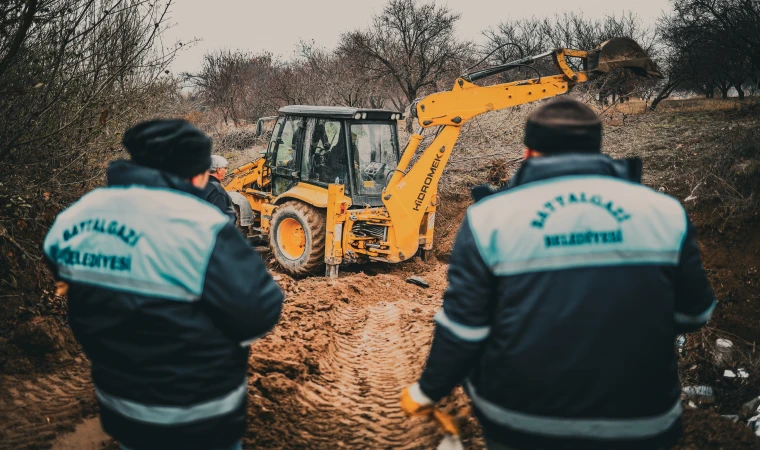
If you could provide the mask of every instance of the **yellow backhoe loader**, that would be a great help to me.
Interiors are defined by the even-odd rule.
[[[615,69],[629,69],[638,75],[662,77],[655,65],[635,41],[624,38],[613,38],[592,51],[560,49],[471,72],[457,79],[451,91],[435,93],[415,102],[411,109],[420,126],[403,151],[399,151],[396,125],[403,115],[393,111],[340,107],[290,106],[281,108],[266,152],[259,159],[235,169],[232,179],[225,187],[232,195],[239,213],[239,223],[251,238],[267,239],[277,262],[291,274],[308,274],[326,268],[326,276],[336,277],[341,263],[366,260],[396,263],[409,259],[420,252],[426,260],[432,253],[438,184],[464,123],[478,115],[567,93],[574,86]],[[545,58],[552,58],[558,74],[519,81],[485,86],[473,84],[477,80],[530,64]],[[418,153],[423,128],[440,127],[429,147]]]

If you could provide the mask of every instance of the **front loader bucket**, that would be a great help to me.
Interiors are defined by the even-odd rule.
[[[588,61],[590,73],[598,75],[609,72],[614,69],[621,68],[629,69],[635,74],[640,76],[662,78],[663,76],[655,64],[647,55],[644,51],[634,40],[627,38],[613,38],[604,42],[596,49],[589,52]]]

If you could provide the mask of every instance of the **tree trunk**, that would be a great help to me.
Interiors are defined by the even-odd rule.
[[[406,92],[407,102],[409,106],[409,112],[406,119],[406,131],[411,134],[414,130],[414,123],[417,120],[413,117],[413,113],[412,109],[416,107],[415,102],[417,92],[412,90],[411,86]]]
[[[660,102],[665,99],[669,97],[673,90],[685,80],[683,79],[679,79],[675,80],[672,80],[667,83],[652,102],[651,106],[648,108],[653,111],[654,111]]]
[[[734,86],[738,94],[738,99],[740,100],[744,100],[745,96],[745,93],[741,86],[741,84],[738,84]]]
[[[721,97],[722,99],[726,99],[728,98],[728,94],[729,88],[727,87],[721,87],[720,89],[721,93]]]
[[[415,119],[411,114],[408,114],[405,121],[406,123],[406,131],[411,134],[414,130],[414,124],[416,120]]]

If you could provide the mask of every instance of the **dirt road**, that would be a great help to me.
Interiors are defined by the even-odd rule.
[[[319,278],[295,280],[278,273],[276,278],[288,295],[281,322],[269,336],[253,345],[251,355],[249,394],[249,427],[243,443],[246,448],[309,448],[313,449],[362,448],[424,449],[434,448],[441,437],[436,424],[424,419],[407,419],[398,407],[399,391],[419,376],[432,338],[432,317],[439,306],[445,283],[445,264],[416,261],[399,267],[372,268],[383,273],[345,273],[336,281]],[[72,369],[61,374],[44,376],[31,381],[22,377],[8,377],[2,381],[4,395],[0,396],[0,414],[10,420],[0,427],[0,449],[39,448],[97,450],[116,446],[98,427],[94,397],[86,363],[81,359]],[[448,404],[450,412],[468,413],[460,392]],[[422,275],[432,287],[426,289],[404,282],[412,274]],[[469,437],[477,428],[466,419],[463,424]]]
[[[445,285],[445,265],[440,263],[424,264],[418,261],[401,267],[387,268],[388,272],[370,275],[364,273],[346,274],[334,283],[321,278],[281,282],[289,295],[283,319],[274,334],[254,346],[252,386],[250,392],[252,420],[244,443],[252,448],[386,448],[411,449],[434,448],[440,437],[436,424],[423,419],[410,420],[399,410],[398,403],[400,390],[420,375],[432,337],[433,315],[440,306],[441,295]],[[404,279],[413,274],[421,274],[432,286],[426,289],[406,283]],[[451,402],[450,411],[467,412],[463,396],[459,392]],[[467,420],[465,430],[475,430]]]

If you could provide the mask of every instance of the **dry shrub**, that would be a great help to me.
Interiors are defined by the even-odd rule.
[[[666,99],[659,104],[656,111],[648,110],[649,104],[639,99],[631,99],[624,103],[616,102],[608,106],[601,106],[596,103],[589,105],[604,117],[613,117],[617,115],[631,115],[671,113],[676,112],[686,113],[690,112],[723,111],[731,111],[755,108],[760,102],[758,99],[750,97],[740,101],[735,98],[724,99],[704,98],[672,99]]]
[[[738,128],[723,136],[722,142],[718,152],[711,158],[702,158],[702,164],[696,173],[697,182],[691,192],[695,199],[701,196],[715,206],[715,220],[728,221],[732,215],[756,211],[760,205],[760,129],[754,128]]]
[[[664,112],[693,112],[716,111],[729,111],[742,110],[754,108],[760,103],[760,98],[749,97],[742,100],[735,98],[720,99],[710,98],[665,99],[657,108],[657,111]]]
[[[244,150],[252,147],[255,145],[262,145],[262,140],[255,134],[255,128],[227,128],[229,129],[222,130],[214,134],[214,144],[217,149]]]

